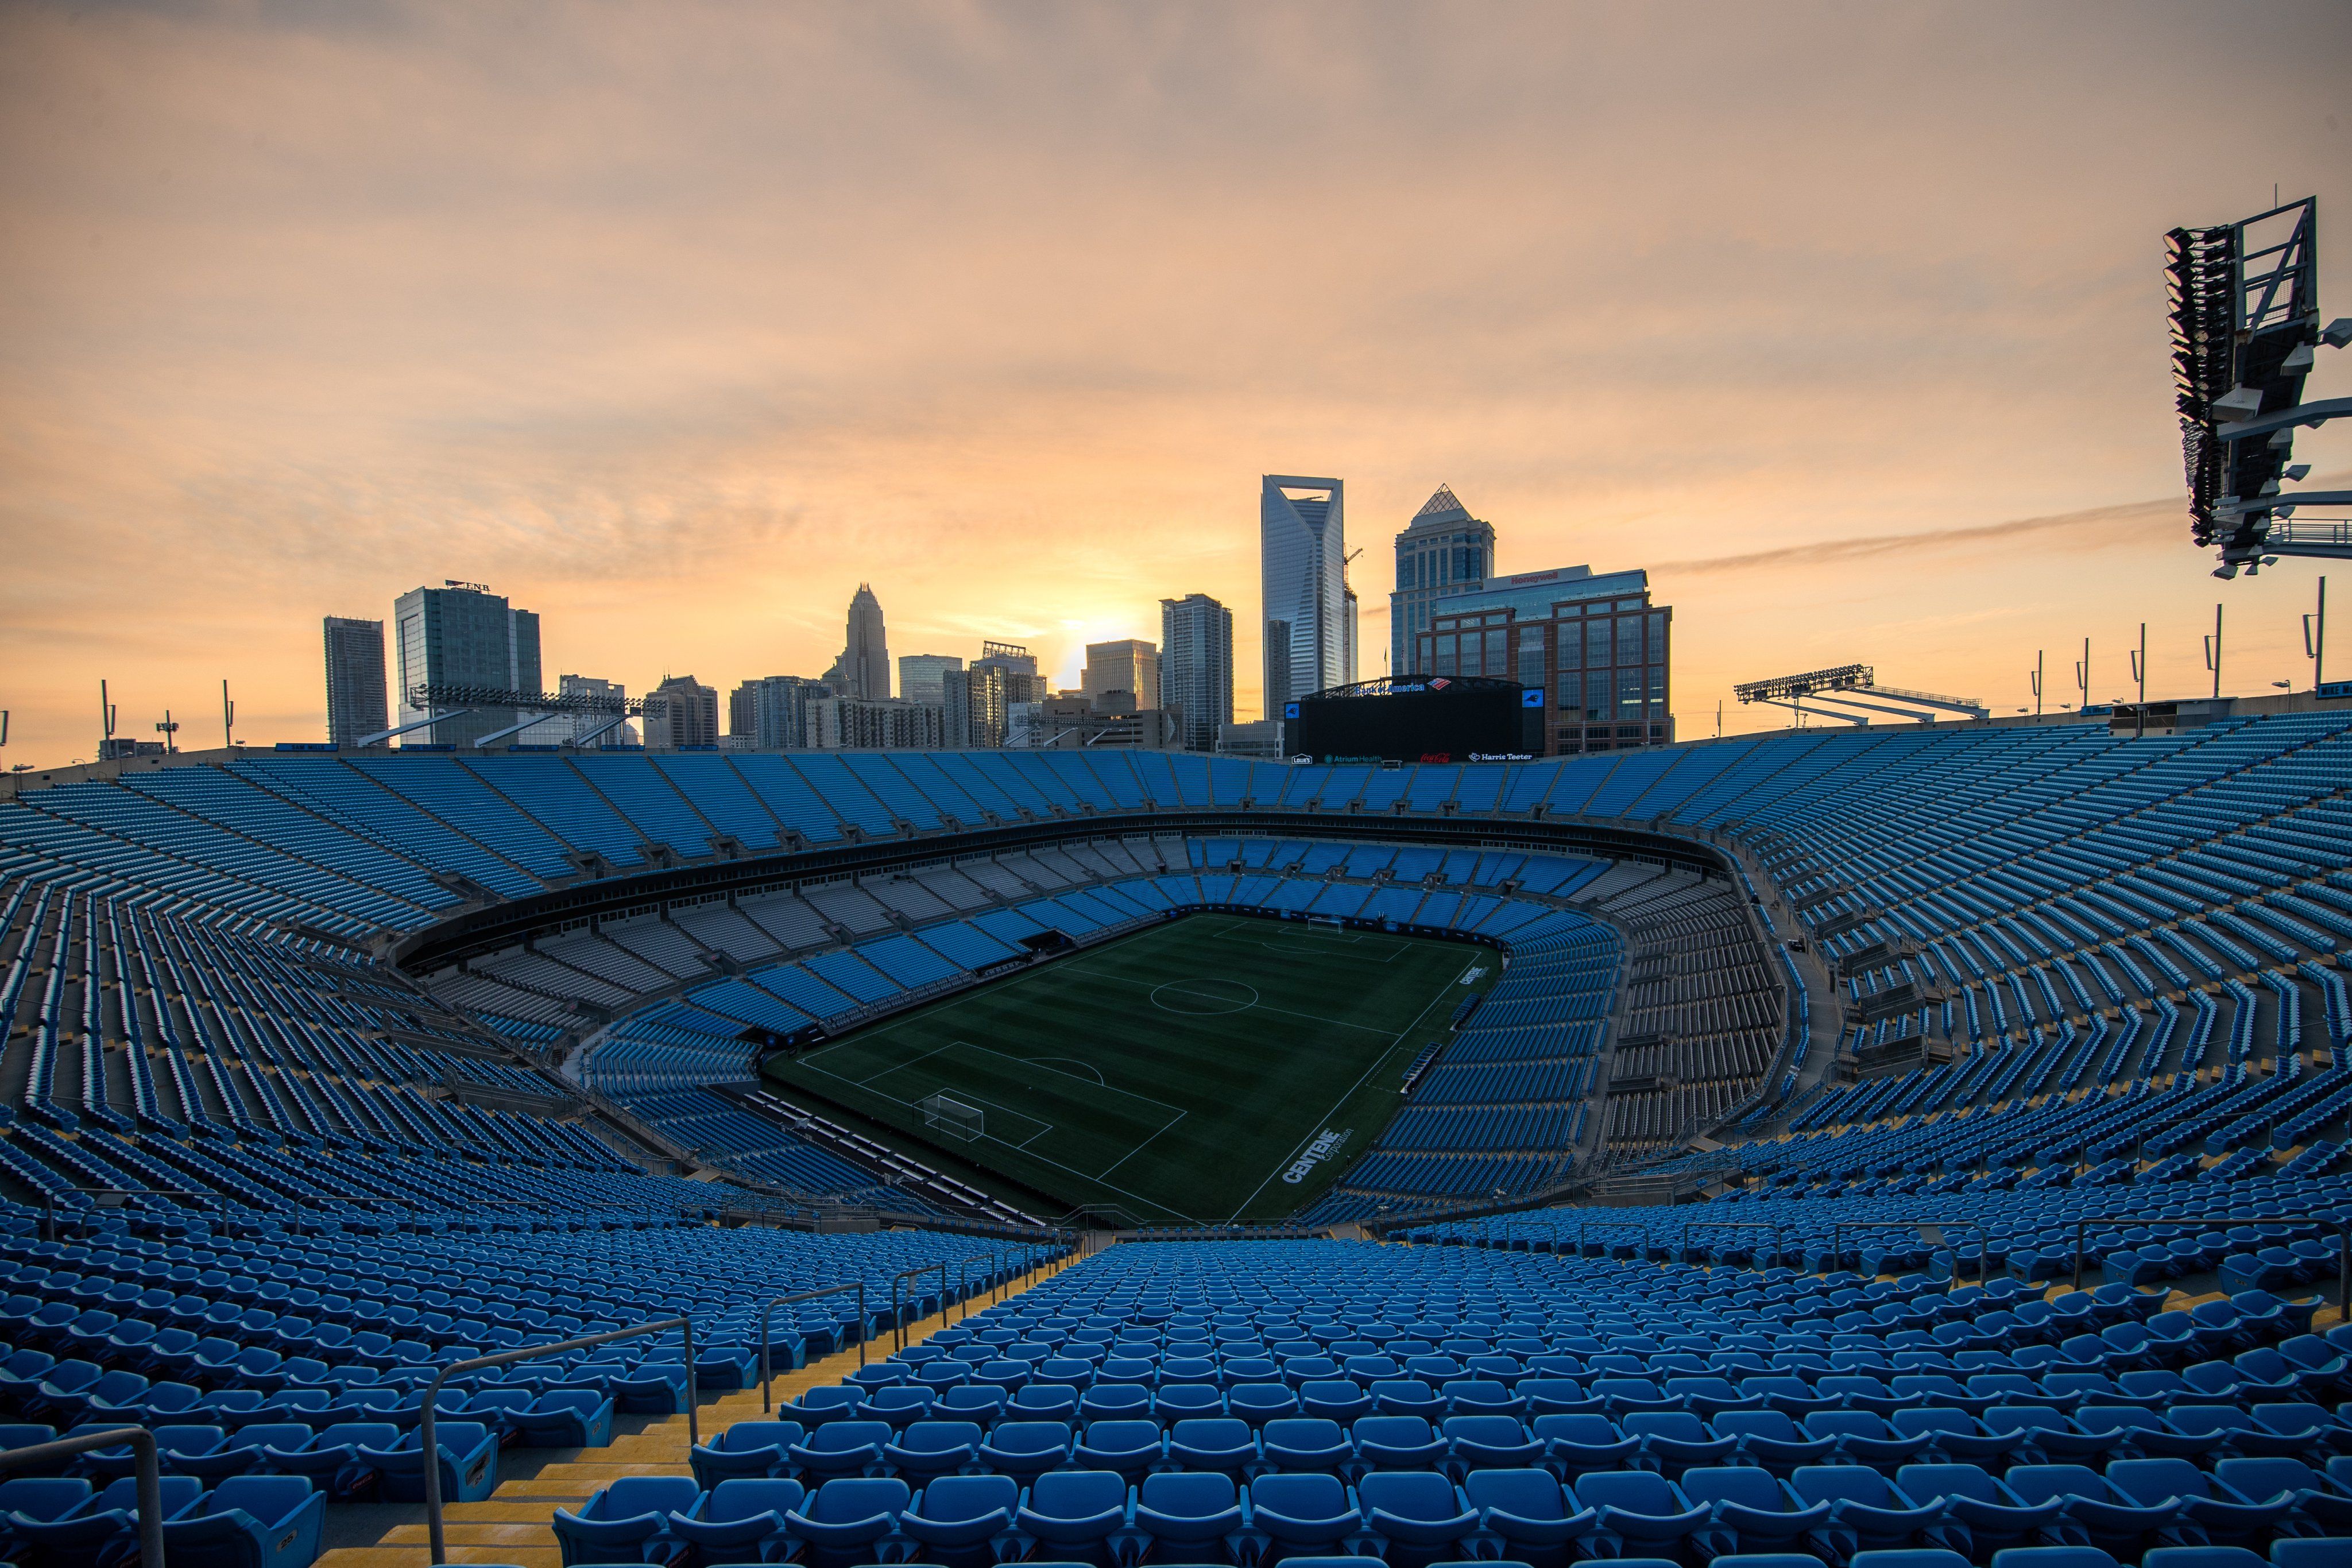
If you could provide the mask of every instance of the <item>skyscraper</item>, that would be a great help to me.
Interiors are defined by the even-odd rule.
[[[941,677],[946,671],[963,669],[963,660],[959,656],[934,654],[902,655],[898,662],[900,696],[908,700],[938,705],[943,701]]]
[[[1494,571],[1496,536],[1492,525],[1472,517],[1449,486],[1440,486],[1395,540],[1396,590],[1391,597],[1391,675],[1431,673],[1419,662],[1420,634],[1429,629],[1430,603],[1440,596],[1477,591]]]
[[[383,622],[329,616],[324,619],[324,647],[329,740],[338,746],[355,745],[363,737],[389,728]]]
[[[940,707],[931,704],[885,698],[866,699],[836,696],[818,699],[809,704],[813,746],[825,749],[939,749],[943,744]]]
[[[1278,716],[1288,701],[1342,682],[1345,666],[1343,484],[1339,479],[1269,475],[1263,477],[1261,503],[1261,563],[1265,713]]]
[[[648,696],[666,699],[664,711],[657,716],[649,701],[646,715],[646,744],[655,749],[715,746],[719,739],[717,690],[688,675],[664,677]]]
[[[429,716],[426,709],[412,706],[412,693],[417,685],[464,686],[499,693],[541,691],[541,673],[538,615],[518,609],[483,586],[450,580],[439,589],[419,588],[399,597],[394,605],[394,651],[400,723],[404,726]],[[515,724],[530,711],[510,706],[446,700],[435,706],[440,713],[469,710],[415,735],[418,742],[464,745]]]
[[[1544,754],[1570,754],[1671,745],[1675,737],[1670,685],[1672,609],[1653,601],[1645,571],[1638,570],[1599,575],[1582,565],[1491,578],[1480,587],[1444,596],[1429,605],[1429,630],[1416,634],[1418,668],[1434,676],[1499,676],[1528,688],[1523,701],[1549,705]]]
[[[1082,692],[1090,698],[1112,692],[1129,693],[1135,709],[1151,709],[1160,707],[1160,650],[1149,642],[1132,639],[1087,645],[1081,684]]]
[[[761,751],[814,745],[810,704],[833,695],[819,682],[802,676],[772,676],[746,681],[730,695],[730,732]]]
[[[861,697],[887,699],[893,692],[883,612],[869,585],[861,583],[849,606],[845,648],[836,665],[837,678],[828,672],[828,680],[837,694]]]
[[[1024,646],[984,640],[981,655],[974,663],[974,667],[998,667],[1011,673],[1040,678],[1035,657]]]
[[[512,690],[535,694],[542,691],[539,615],[535,612],[511,608],[509,612],[509,622],[508,685]]]
[[[1160,692],[1163,706],[1181,714],[1181,743],[1188,751],[1214,751],[1220,727],[1232,722],[1234,688],[1231,611],[1211,596],[1194,592],[1181,600],[1162,600]]]
[[[984,641],[981,655],[966,669],[942,672],[943,743],[951,747],[997,748],[1005,745],[1013,706],[1040,701],[1047,695],[1048,681],[1036,672],[1036,659],[1023,646]]]

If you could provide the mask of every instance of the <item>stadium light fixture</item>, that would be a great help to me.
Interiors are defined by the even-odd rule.
[[[1734,685],[1733,694],[1741,704],[1760,703],[1790,707],[1797,713],[1800,727],[1807,714],[1860,725],[1870,722],[1845,709],[1884,714],[1925,724],[1932,722],[1939,712],[1956,712],[1975,719],[1990,716],[1990,709],[1974,698],[1957,698],[1878,685],[1872,666],[1851,664]],[[1815,706],[1810,708],[1804,706],[1809,698]]]
[[[2305,380],[2315,366],[2317,346],[2352,346],[2352,317],[2318,324],[2315,199],[2285,204],[2231,225],[2172,230],[2167,236],[2167,270],[2176,390],[2193,539],[2220,551],[2215,577],[2233,581],[2242,567],[2249,577],[2284,556],[2352,559],[2352,538],[2342,528],[2293,523],[2297,506],[2352,504],[2352,491],[2282,491],[2308,476],[2309,465],[2291,463],[2294,430],[2352,415],[2352,397],[2304,402]]]

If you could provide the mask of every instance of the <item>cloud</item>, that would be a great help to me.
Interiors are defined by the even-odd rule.
[[[1210,591],[1235,610],[1240,712],[1255,711],[1257,475],[1326,471],[1347,476],[1368,643],[1380,646],[1386,538],[1444,478],[1500,528],[1505,567],[1647,565],[1684,600],[1693,696],[1748,656],[1797,664],[1852,601],[1880,625],[1931,565],[2098,549],[2103,570],[2047,607],[1994,571],[1977,580],[2008,640],[2054,636],[2083,605],[2135,617],[2153,570],[2206,586],[2172,503],[2177,470],[2156,251],[2162,230],[2262,205],[2272,174],[2336,207],[2351,195],[2352,138],[2322,116],[2352,24],[2341,5],[2281,5],[2228,18],[2192,5],[1646,11],[1598,4],[763,6],[724,0],[501,8],[443,0],[75,6],[29,2],[0,12],[0,652],[20,758],[67,754],[101,674],[143,703],[193,702],[229,674],[257,713],[318,716],[318,615],[383,612],[402,590],[450,577],[487,580],[543,613],[551,665],[646,684],[666,667],[719,681],[825,666],[856,583],[874,581],[898,651],[974,652],[981,636],[1026,638],[1056,668],[1088,637],[1155,634],[1160,597]],[[2232,101],[2232,144],[2185,135],[2179,103]],[[1922,633],[1915,653],[1969,685],[1985,653]],[[2270,147],[2280,167],[2249,186],[2239,144]],[[2340,467],[2340,431],[2310,444]]]
[[[1658,563],[1658,572],[1690,575],[1784,567],[1811,568],[1835,563],[1879,560],[1962,547],[1999,542],[2021,543],[2039,538],[2046,546],[2069,549],[2113,548],[2144,540],[2152,528],[2185,518],[2185,503],[2152,501],[2092,508],[2060,515],[1919,532],[1831,539],[1717,557]]]

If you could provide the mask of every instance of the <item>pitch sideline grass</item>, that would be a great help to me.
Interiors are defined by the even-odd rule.
[[[1423,1044],[1440,1037],[1458,1000],[1494,983],[1496,955],[1475,945],[1206,913],[1173,920],[879,1023],[766,1070],[772,1077],[1071,1205],[1145,1224],[1276,1220],[1312,1199],[1373,1141],[1398,1106],[1402,1074]],[[925,1128],[919,1102],[940,1093],[981,1109],[985,1129],[976,1141]],[[1295,1181],[1283,1179],[1324,1134],[1346,1134]]]

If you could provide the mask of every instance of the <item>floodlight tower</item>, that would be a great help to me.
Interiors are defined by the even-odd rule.
[[[2319,348],[2352,345],[2352,317],[2319,325],[2315,196],[2227,225],[2171,231],[2166,237],[2174,364],[2193,538],[2220,551],[2216,576],[2228,580],[2287,555],[2352,559],[2352,520],[2293,519],[2299,507],[2352,507],[2352,491],[2290,491],[2281,487],[2305,479],[2310,467],[2292,462],[2294,430],[2352,415],[2352,397],[2303,402],[2304,386]]]

